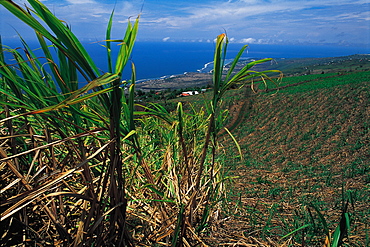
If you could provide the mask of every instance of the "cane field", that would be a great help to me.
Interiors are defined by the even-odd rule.
[[[101,44],[106,48],[107,71],[101,71],[65,21],[59,19],[39,0],[26,0],[27,4],[20,6],[12,1],[0,1],[3,7],[34,30],[39,44],[38,53],[31,49],[20,33],[21,47],[9,47],[0,40],[0,246],[304,246],[368,246],[370,242],[369,222],[370,208],[370,132],[370,84],[369,59],[365,56],[359,57],[360,64],[337,59],[332,67],[326,63],[305,72],[299,69],[303,64],[299,60],[296,66],[271,67],[272,59],[268,58],[247,62],[239,61],[247,46],[242,46],[232,63],[225,66],[228,38],[226,34],[216,36],[211,85],[204,94],[180,98],[144,102],[137,97],[135,65],[129,60],[140,26],[140,15],[128,21],[125,33],[120,37],[110,37],[115,14],[113,9]],[[131,79],[123,78],[122,72],[125,67],[132,67]],[[112,54],[112,46],[119,46],[118,54]],[[87,82],[81,87],[80,80]]]
[[[368,71],[329,74],[309,75],[284,78],[279,89],[266,92],[252,93],[249,87],[229,90],[224,103],[229,112],[229,120],[226,125],[239,143],[243,158],[241,159],[229,136],[221,132],[220,142],[224,153],[224,161],[234,182],[228,194],[228,205],[235,205],[228,209],[229,215],[221,225],[214,229],[215,234],[214,238],[223,240],[214,243],[232,243],[243,246],[327,246],[325,240],[331,236],[341,227],[347,231],[346,239],[340,246],[369,246],[370,184],[370,132],[369,118],[370,110],[370,72]],[[195,105],[201,96],[192,96],[191,103]],[[349,217],[346,225],[342,217]]]

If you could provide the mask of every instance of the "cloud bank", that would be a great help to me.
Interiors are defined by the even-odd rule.
[[[193,0],[185,1],[157,0],[127,0],[123,1],[107,0],[45,0],[44,3],[61,19],[68,23],[81,39],[90,40],[102,40],[110,14],[115,9],[113,32],[114,38],[122,38],[128,19],[141,13],[138,41],[168,41],[170,36],[172,41],[186,41],[205,42],[213,39],[219,34],[226,31],[231,38],[229,42],[264,44],[284,43],[289,44],[328,43],[346,44],[361,43],[365,45],[370,43],[370,3],[366,0],[339,0],[335,1],[329,0],[240,0],[211,0],[197,1]],[[11,26],[22,28],[22,35],[24,31],[24,27],[2,7],[0,7],[1,34],[6,38],[14,35],[14,31]],[[17,0],[23,5],[26,1]]]

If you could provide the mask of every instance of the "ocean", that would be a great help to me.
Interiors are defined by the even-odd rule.
[[[158,78],[168,76],[182,74],[188,72],[198,72],[205,68],[206,65],[213,61],[214,43],[207,43],[155,42],[136,42],[130,61],[134,62],[138,80]],[[370,54],[370,47],[364,47],[341,46],[287,45],[272,45],[252,44],[248,46],[247,51],[243,54],[242,58],[294,58],[317,57],[334,57],[358,54]],[[91,53],[96,60],[99,66],[105,67],[105,53],[104,48],[98,50],[91,47]],[[244,44],[237,43],[229,43],[226,58],[231,59],[235,57]],[[130,77],[130,71],[128,67],[124,73],[124,77]],[[90,51],[90,44],[86,48]]]
[[[152,79],[182,74],[188,72],[198,72],[205,68],[213,59],[213,55],[215,44],[198,42],[191,43],[173,42],[136,42],[130,61],[134,63],[136,68],[137,80]],[[316,57],[334,57],[351,55],[356,54],[370,54],[370,46],[356,47],[350,46],[308,45],[273,45],[251,44],[243,55],[242,58],[293,58]],[[96,43],[83,43],[86,48],[99,68],[103,71],[107,71],[106,54],[105,48]],[[229,43],[227,53],[227,59],[231,59],[235,57],[244,44],[237,43]],[[130,63],[124,70],[123,78],[130,79],[131,75]],[[119,48],[116,44],[112,44],[112,54],[115,54]],[[15,43],[10,43],[3,42],[4,44],[13,48],[20,46]],[[37,47],[37,45],[30,43],[31,47]]]

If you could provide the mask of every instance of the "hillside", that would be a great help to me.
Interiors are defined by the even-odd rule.
[[[265,67],[265,69],[278,69],[284,72],[286,76],[314,74],[328,73],[349,72],[362,71],[370,69],[370,56],[365,54],[359,54],[355,55],[346,56],[338,57],[311,58],[288,58],[290,59],[280,58],[276,59],[268,65],[260,65]]]
[[[369,246],[369,183],[369,92],[370,72],[368,55],[321,59],[277,59],[262,66],[253,66],[271,60],[250,58],[233,65],[223,81],[228,38],[226,32],[218,35],[214,43],[214,73],[189,73],[160,80],[135,83],[136,73],[132,59],[141,17],[129,18],[121,40],[113,37],[114,9],[103,20],[107,20],[103,52],[107,66],[101,66],[100,51],[87,49],[85,39],[79,40],[66,19],[55,16],[54,11],[39,1],[28,0],[29,6],[20,6],[12,0],[0,2],[11,15],[34,30],[37,37],[37,48],[18,35],[22,48],[13,49],[0,43],[0,246],[197,246]],[[161,61],[150,62],[146,52],[141,52],[149,76],[160,64],[167,68]],[[131,64],[133,80],[126,80],[125,68]],[[188,63],[179,50],[171,50],[170,54]],[[269,71],[255,71],[276,68],[285,72],[285,80],[276,69],[268,78]],[[200,52],[188,53],[191,63]],[[172,42],[161,43],[167,50]],[[180,96],[187,86],[191,92]],[[234,65],[238,66],[239,72],[234,76]],[[151,54],[154,46],[145,45]],[[251,89],[241,84],[253,84]],[[199,87],[208,87],[199,93]],[[176,68],[180,63],[171,63]],[[211,101],[203,102],[209,96]]]
[[[370,70],[370,55],[352,55],[352,56],[321,58],[295,58],[283,59],[285,58],[274,59],[271,63],[261,64],[255,67],[258,71],[276,69],[283,71],[285,76],[294,76],[311,74],[334,73],[341,73]],[[212,75],[208,73],[196,73],[196,72],[173,76],[169,78],[149,80],[136,84],[137,91],[138,90],[148,91],[153,90],[157,91],[170,90],[192,87],[201,87],[209,85],[212,80]],[[235,70],[236,72],[251,60],[240,60]]]
[[[244,160],[237,156],[227,155],[227,163],[236,181],[236,187],[231,190],[230,204],[234,206],[233,216],[225,220],[211,238],[220,242],[252,244],[256,246],[276,246],[286,241],[294,246],[304,243],[316,247],[324,242],[325,236],[322,223],[315,207],[320,211],[332,232],[340,221],[343,205],[349,197],[353,203],[347,209],[352,214],[351,231],[347,242],[352,246],[364,246],[369,243],[370,187],[370,72],[357,72],[340,75],[336,74],[315,76],[304,76],[288,78],[285,83],[295,85],[280,90],[276,93],[254,94],[246,94],[246,90],[232,90],[229,95],[230,120],[228,126],[239,142],[243,152]],[[223,134],[223,142],[226,154],[237,154],[237,150],[227,136]],[[280,238],[306,224],[314,224],[296,234],[281,240]],[[304,81],[305,83],[296,85],[295,81]]]

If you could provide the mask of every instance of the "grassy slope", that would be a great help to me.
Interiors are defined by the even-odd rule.
[[[351,190],[355,203],[349,210],[353,214],[350,239],[351,246],[363,246],[369,243],[370,189],[370,72],[366,71],[349,73],[347,69],[346,73],[320,74],[284,78],[282,86],[290,84],[295,86],[285,88],[274,94],[268,93],[249,96],[245,89],[231,90],[226,103],[230,111],[230,120],[228,125],[239,141],[245,157],[243,161],[233,155],[229,155],[225,163],[230,164],[233,175],[237,176],[235,188],[230,191],[230,203],[236,207],[232,217],[222,223],[220,227],[211,235],[210,240],[220,243],[241,241],[245,243],[264,243],[270,246],[284,241],[279,238],[307,223],[314,223],[316,227],[309,228],[303,236],[308,245],[323,243],[325,237],[319,217],[313,208],[312,204],[320,209],[326,220],[330,230],[334,230],[339,221],[343,202]],[[237,150],[226,136],[222,136],[226,154],[236,154]],[[292,239],[284,239],[302,243],[302,230]],[[188,100],[196,102],[201,95]]]
[[[322,73],[351,72],[358,70],[366,70],[370,69],[370,62],[369,64],[370,56],[368,55],[350,55],[352,56],[335,57],[313,58],[300,58],[278,59],[274,60],[272,63],[264,65],[266,69],[279,69],[289,76],[295,75],[318,74]]]
[[[234,225],[241,235],[240,228],[244,228],[245,234],[257,237],[269,237],[274,240],[309,222],[305,206],[311,203],[319,207],[329,223],[331,231],[335,229],[334,223],[338,223],[342,205],[342,188],[353,191],[355,201],[354,218],[352,233],[352,244],[363,246],[369,233],[367,222],[369,222],[370,208],[368,204],[370,200],[370,101],[370,72],[359,72],[340,76],[308,81],[308,77],[287,78],[291,81],[303,80],[307,83],[281,90],[276,94],[255,95],[245,100],[241,97],[237,100],[237,91],[233,97],[240,107],[230,104],[232,110],[240,121],[238,126],[235,122],[233,133],[237,136],[246,157],[244,161],[239,161],[234,157],[230,157],[235,175],[239,176],[237,189],[233,191],[236,197],[240,192],[238,213],[240,222],[234,221],[230,225],[231,229]],[[323,243],[322,232],[309,241]],[[244,102],[249,106],[243,110]],[[228,150],[233,148],[225,145]],[[231,143],[226,139],[224,143]]]

